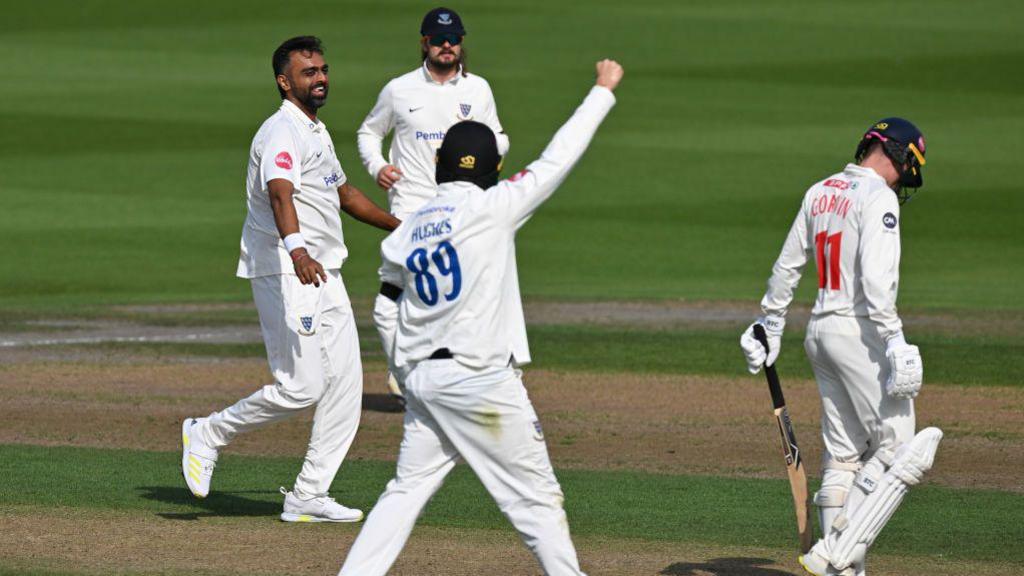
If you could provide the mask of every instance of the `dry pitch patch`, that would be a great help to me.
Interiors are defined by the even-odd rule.
[[[591,469],[626,469],[678,474],[705,474],[753,477],[780,477],[777,439],[765,385],[760,377],[735,378],[657,375],[562,373],[527,369],[525,379],[544,426],[555,467]],[[0,378],[0,394],[4,399],[0,421],[0,443],[130,448],[163,451],[178,451],[180,422],[184,417],[202,415],[230,404],[270,380],[263,359],[193,362],[141,360],[127,364],[122,357],[116,364],[27,362],[5,365]],[[1019,472],[1024,468],[1024,390],[1005,387],[928,386],[917,403],[919,426],[937,425],[947,433],[929,482],[957,487],[990,488],[1024,492]],[[362,424],[349,458],[395,459],[401,434],[401,416],[383,392],[383,365],[367,365]],[[310,428],[311,411],[240,438],[229,448],[230,453],[298,456],[304,452]],[[818,431],[819,400],[812,381],[787,381],[787,398],[811,474],[816,476],[821,447]]]
[[[9,568],[42,568],[100,575],[130,571],[139,573],[232,575],[241,574],[336,574],[360,525],[293,525],[270,520],[218,518],[193,521],[166,519],[154,514],[29,507],[0,509],[0,520],[6,533],[20,536],[0,540],[0,565]],[[793,553],[761,548],[713,546],[599,538],[575,538],[582,565],[590,575],[769,576],[796,576],[800,572]],[[448,529],[417,527],[391,574],[402,575],[474,575],[494,572],[499,566],[501,574],[540,574],[537,564],[512,531]],[[1013,573],[1015,566],[977,562],[966,563],[936,562],[930,559],[883,556],[872,559],[872,570],[887,574],[943,576],[963,575],[992,576]]]
[[[777,438],[762,377],[706,377],[702,376],[568,373],[526,369],[526,382],[543,423],[555,466],[562,468],[641,470],[668,473],[781,478]],[[165,358],[135,357],[54,346],[0,350],[0,443],[110,447],[177,451],[180,419],[219,409],[270,381],[264,359]],[[335,574],[358,526],[294,526],[267,519],[216,517],[193,521],[166,518],[151,512],[67,509],[19,506],[0,509],[0,567],[41,568],[99,575],[130,571],[151,574]],[[957,487],[990,488],[1024,492],[1018,471],[1024,468],[1024,390],[1006,387],[927,386],[918,403],[919,425],[938,425],[948,433],[928,481]],[[590,574],[660,574],[696,576],[794,576],[799,572],[792,553],[780,550],[597,538],[576,538],[583,565]],[[417,527],[393,574],[478,574],[499,568],[502,574],[539,574],[537,565],[510,528],[504,531]],[[670,326],[745,321],[751,311],[738,307],[724,318],[722,306],[631,303],[548,303],[532,311],[557,324],[572,316],[588,324]],[[401,434],[401,416],[383,392],[383,365],[371,361],[366,367],[363,421],[349,458],[394,459]],[[229,453],[301,456],[309,436],[310,412],[238,439]],[[872,559],[873,572],[914,575],[1009,574],[1020,568],[999,564],[882,556]],[[819,403],[812,381],[786,381],[787,397],[812,475],[821,451],[818,429]],[[933,330],[973,330],[956,319],[930,316]],[[194,559],[196,542],[203,542],[202,563]],[[1011,332],[1020,321],[1010,318],[1001,328]],[[170,327],[186,335],[196,327]],[[136,326],[137,334],[146,337],[150,329]]]
[[[86,311],[75,317],[36,318],[22,314],[0,315],[0,360],[21,360],[49,356],[49,352],[25,346],[64,346],[105,342],[251,343],[261,341],[255,310],[252,303],[181,304],[119,306]],[[528,325],[582,325],[632,327],[644,330],[682,328],[741,328],[760,313],[755,302],[665,300],[657,301],[570,301],[530,299],[524,303]],[[954,336],[1010,337],[1024,332],[1024,312],[977,310],[968,315],[934,311],[903,311],[901,316],[911,336],[922,332]],[[367,324],[372,316],[372,299],[354,299],[353,304],[357,320]],[[790,326],[804,326],[809,316],[807,305],[794,305],[788,316]]]

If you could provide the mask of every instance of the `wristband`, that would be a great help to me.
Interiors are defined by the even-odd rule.
[[[298,232],[287,235],[283,239],[285,250],[290,253],[296,249],[301,248],[306,248],[306,244],[302,235]]]

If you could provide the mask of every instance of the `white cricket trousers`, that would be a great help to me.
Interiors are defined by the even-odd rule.
[[[562,504],[564,497],[551,466],[540,425],[517,370],[510,368],[471,369],[453,360],[429,360],[420,362],[405,380],[407,406],[396,474],[368,516],[341,569],[340,576],[365,576],[384,575],[395,561],[406,542],[421,511],[461,457],[468,463],[549,576],[582,575]]]
[[[822,434],[826,452],[837,462],[855,464],[871,456],[883,441],[883,425],[891,427],[896,437],[888,440],[898,443],[908,442],[914,437],[915,419],[913,400],[890,397],[885,391],[885,383],[891,370],[886,355],[886,344],[878,334],[876,325],[866,318],[826,315],[811,317],[806,334],[805,347],[817,381],[822,401]]]
[[[330,270],[326,281],[319,288],[302,284],[293,273],[252,278],[252,287],[270,367],[275,381],[220,412],[213,413],[200,429],[204,442],[215,448],[226,446],[236,435],[291,416],[315,404],[312,432],[304,462],[293,489],[297,497],[304,499],[326,495],[337,472],[353,441],[360,420],[362,393],[362,370],[357,332],[351,305],[339,270]],[[313,330],[312,335],[300,334],[300,326],[306,331]],[[310,328],[303,327],[303,316]]]

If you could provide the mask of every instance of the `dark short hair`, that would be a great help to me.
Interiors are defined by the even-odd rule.
[[[290,60],[290,54],[296,51],[317,53],[323,55],[324,52],[321,40],[317,37],[313,36],[296,36],[285,41],[273,52],[272,63],[275,79],[275,85],[277,76],[283,74]],[[282,98],[286,98],[286,93],[278,86],[278,90]]]

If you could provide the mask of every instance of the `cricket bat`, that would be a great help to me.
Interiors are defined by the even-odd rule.
[[[779,429],[796,514],[797,526],[801,552],[806,553],[811,549],[813,542],[813,531],[810,519],[809,495],[806,475],[800,451],[795,437],[776,368],[772,365],[764,367],[765,375],[768,382],[774,409],[774,413]],[[754,325],[754,337],[768,350],[767,336],[763,326]]]

